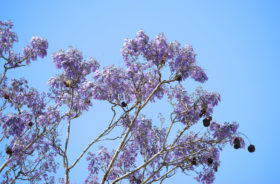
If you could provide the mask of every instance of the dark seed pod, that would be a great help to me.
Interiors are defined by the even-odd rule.
[[[218,165],[216,163],[214,166],[214,171],[217,172],[218,170]]]
[[[211,124],[210,123],[209,121],[204,121],[203,119],[203,124],[206,128],[207,127]]]
[[[126,107],[128,105],[124,102],[122,102],[121,105],[122,107]]]
[[[3,94],[4,99],[8,100],[10,97],[9,95],[5,93],[4,96]]]
[[[234,147],[235,149],[239,149],[241,146],[240,139],[238,137],[234,139]]]
[[[28,124],[28,126],[32,127],[33,126],[33,122],[31,120]]]
[[[240,139],[239,138],[235,138],[234,140],[234,144],[240,144]]]
[[[240,143],[238,144],[234,144],[234,148],[237,149],[241,148],[240,147]]]
[[[176,81],[182,81],[182,76],[181,75],[177,75],[175,78]]]
[[[86,99],[85,102],[86,104],[90,104],[91,101],[88,99]]]
[[[9,147],[5,148],[6,155],[7,154],[11,156],[13,152],[11,148],[10,149]]]
[[[203,121],[203,125],[206,127],[208,127],[210,124],[211,119],[212,121],[212,117],[210,116],[208,117],[206,117]]]
[[[212,158],[208,158],[207,161],[207,162],[210,166],[213,162],[213,159]]]
[[[193,165],[196,165],[197,164],[196,159],[194,156],[191,161],[192,166]]]
[[[248,147],[248,151],[251,153],[255,152],[255,146],[253,145],[249,145]]]
[[[63,82],[66,87],[71,87],[72,85],[72,81],[71,80],[67,80]]]

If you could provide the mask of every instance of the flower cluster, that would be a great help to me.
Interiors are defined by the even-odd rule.
[[[17,42],[18,40],[16,33],[12,31],[13,25],[13,23],[11,22],[3,21],[5,22],[0,21],[0,55],[2,55],[7,53],[12,49],[14,42]]]
[[[231,123],[220,124],[214,121],[212,121],[210,126],[210,130],[214,132],[213,134],[214,138],[220,139],[224,139],[225,138],[230,137],[235,134],[237,130],[239,125],[235,122]]]
[[[26,128],[28,127],[28,123],[31,121],[32,117],[32,115],[26,112],[24,112],[20,114],[9,114],[1,116],[1,122],[3,122],[1,127],[3,131],[3,134],[6,134],[8,139],[11,136],[20,136],[25,129]]]
[[[8,85],[5,80],[0,90],[1,97],[5,100],[6,104],[10,105],[10,111],[6,112],[7,111],[2,112],[0,116],[1,122],[1,134],[5,140],[6,147],[4,152],[9,156],[8,158],[6,166],[11,170],[17,173],[17,176],[33,182],[43,180],[50,183],[54,179],[50,175],[56,171],[57,165],[55,158],[58,152],[57,148],[53,146],[53,142],[48,140],[50,139],[43,133],[47,131],[46,127],[50,127],[50,125],[60,121],[60,115],[56,108],[50,106],[46,109],[46,98],[45,93],[41,94],[35,89],[29,87],[28,82],[22,78],[20,79],[12,79]],[[10,172],[6,172],[2,175],[5,179],[3,183],[11,182],[15,177]],[[54,140],[54,142],[58,143],[59,139]],[[54,130],[49,132],[55,133]]]
[[[82,79],[87,75],[92,72],[93,72],[99,68],[99,65],[97,61],[92,58],[88,61],[83,61],[83,57],[81,52],[74,48],[69,47],[71,48],[65,51],[63,50],[58,51],[60,52],[55,53],[52,55],[55,66],[59,69],[63,68],[65,74],[67,78],[73,81],[77,82]]]
[[[23,48],[23,58],[27,59],[26,60],[26,64],[28,64],[30,63],[30,59],[34,61],[35,59],[36,61],[38,56],[42,58],[43,58],[47,55],[48,43],[46,39],[43,39],[39,37],[32,37],[31,42],[30,40],[30,45],[27,46]]]
[[[163,148],[163,142],[166,135],[166,128],[160,129],[156,127],[152,127],[152,122],[150,119],[146,119],[143,115],[141,118],[138,118],[132,128],[132,136],[131,138],[121,151],[116,162],[115,162],[113,167],[107,179],[111,181],[131,170],[136,169],[137,158],[141,157],[145,160],[148,160],[160,150]],[[101,147],[97,154],[89,153],[87,159],[89,163],[88,169],[90,173],[87,179],[86,178],[86,183],[98,183],[97,180],[101,170],[106,169],[111,158],[113,153],[109,152],[107,148]],[[153,173],[153,169],[159,168],[162,160],[162,156],[160,155],[150,162],[146,167],[146,171],[147,175]],[[143,178],[142,171],[144,170],[140,170],[133,173],[133,175],[129,176],[130,183],[137,183]],[[121,123],[124,127],[128,127],[128,119],[124,119]]]
[[[182,122],[182,123],[191,125],[197,122],[201,117],[205,116],[210,118],[212,113],[213,113],[213,108],[218,105],[218,103],[220,100],[220,96],[218,93],[212,92],[208,92],[204,90],[202,90],[199,86],[196,90],[196,91],[189,96],[185,88],[180,84],[179,84],[174,87],[170,87],[169,90],[168,97],[171,102],[174,98],[175,100],[175,104],[174,111],[175,115],[176,113],[177,121]]]
[[[25,106],[30,109],[31,112],[38,115],[41,114],[46,105],[45,102],[46,98],[45,94],[40,94],[36,89],[28,87],[28,82],[23,78],[19,79],[12,79],[9,86],[5,83],[0,90],[0,94],[10,105],[10,106],[15,108],[16,109],[23,108],[21,107]]]
[[[149,41],[149,37],[141,30],[136,34],[136,39],[126,39],[123,45],[123,49],[121,50],[126,66],[130,67],[133,62],[134,64],[140,55],[148,61],[152,63],[158,67],[160,67],[164,65],[168,62],[171,72],[182,80],[184,80],[190,76],[195,80],[199,82],[204,82],[208,79],[205,73],[201,68],[202,67],[197,66],[196,61],[195,54],[192,47],[188,45],[184,47],[180,48],[180,44],[176,41],[168,43],[166,41],[166,37],[162,34],[157,35],[153,40]]]
[[[200,172],[198,177],[196,177],[196,179],[197,181],[202,183],[203,184],[211,184],[213,183],[215,179],[215,175],[213,170],[212,169],[208,169],[203,172]]]
[[[101,100],[106,100],[120,104],[123,101],[127,103],[127,104],[131,102],[136,97],[130,94],[132,94],[132,89],[133,89],[126,72],[125,70],[118,68],[114,66],[109,66],[100,71],[98,69],[94,74],[93,78],[94,76],[95,83],[92,94],[94,99]]]
[[[15,68],[21,66],[25,61],[26,65],[30,64],[30,60],[37,60],[38,56],[42,58],[43,58],[47,55],[48,43],[46,39],[43,39],[39,37],[32,37],[31,41],[30,42],[27,46],[23,48],[23,52],[22,56],[14,51],[13,49],[14,43],[18,41],[17,35],[16,33],[12,31],[13,25],[13,24],[14,23],[5,21],[5,22],[0,21],[0,56],[6,60],[7,62],[5,66],[6,67],[8,66],[11,68]]]
[[[61,105],[65,104],[73,110],[74,114],[71,115],[72,117],[80,115],[82,111],[87,110],[92,105],[91,100],[93,92],[94,84],[86,78],[88,75],[96,71],[99,67],[99,63],[92,58],[87,61],[83,60],[82,53],[76,49],[70,47],[67,51],[62,50],[52,55],[55,66],[60,69],[61,68],[63,69],[63,73],[49,79],[48,84],[50,87],[50,92],[48,96],[55,101],[57,105],[61,106]]]
[[[157,72],[146,71],[149,67],[138,63],[133,63],[131,67],[126,70],[122,69],[112,66],[107,67],[100,71],[96,71],[94,74],[95,84],[93,92],[93,98],[99,100],[106,100],[120,105],[123,100],[127,104],[137,101],[146,100],[156,86],[159,82],[158,77],[159,79]],[[156,98],[161,99],[164,94],[164,84],[154,94],[151,99],[151,101],[155,101]]]
[[[87,160],[90,161],[88,166],[88,170],[90,174],[89,175],[87,179],[86,178],[85,183],[87,183],[100,184],[96,181],[98,181],[98,175],[101,169],[106,169],[106,168],[110,161],[110,159],[112,156],[113,155],[109,153],[107,148],[101,146],[97,154],[93,153],[88,153],[88,155]]]

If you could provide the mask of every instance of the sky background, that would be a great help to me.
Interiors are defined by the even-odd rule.
[[[29,42],[32,36],[38,36],[48,39],[49,45],[47,58],[33,62],[30,66],[9,72],[7,76],[17,78],[23,76],[29,80],[30,85],[44,91],[48,90],[47,79],[59,72],[54,68],[50,54],[71,45],[82,51],[85,58],[93,57],[99,61],[102,66],[114,65],[123,66],[120,50],[125,38],[133,38],[138,30],[142,29],[152,38],[159,33],[163,32],[169,41],[178,40],[182,45],[191,44],[197,54],[197,62],[207,73],[209,79],[202,88],[221,93],[222,101],[214,112],[214,119],[219,122],[236,121],[241,124],[239,130],[247,135],[256,147],[256,151],[253,155],[246,150],[235,150],[228,145],[221,155],[221,165],[216,175],[215,184],[246,184],[250,183],[259,184],[280,184],[279,172],[280,162],[279,152],[280,140],[280,112],[279,108],[280,100],[280,76],[279,72],[280,64],[280,21],[280,2],[269,0],[236,0],[232,1],[216,0],[184,0],[180,1],[150,0],[133,1],[129,0],[107,1],[85,0],[76,1],[72,0],[58,0],[39,1],[33,0],[15,1],[0,0],[0,20],[11,20],[14,24],[14,31],[18,32],[19,42],[16,46],[19,50]],[[103,103],[96,102],[91,110],[73,124],[73,133],[70,141],[73,157],[79,154],[85,146],[104,125],[111,115]],[[87,174],[87,166],[84,161],[71,171],[71,180],[77,183],[82,183]],[[178,173],[177,175],[165,182],[168,183],[177,184],[186,183],[197,183],[192,178]],[[157,112],[152,111],[154,116],[159,112],[166,112],[166,106],[157,106]],[[192,92],[194,84],[186,80],[183,85]]]

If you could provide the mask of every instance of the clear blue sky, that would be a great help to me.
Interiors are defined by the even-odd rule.
[[[15,73],[9,73],[10,78],[24,76],[30,81],[31,85],[43,90],[48,90],[46,83],[49,77],[57,73],[52,63],[50,54],[62,48],[65,49],[71,45],[81,50],[86,58],[93,57],[99,61],[102,66],[113,64],[121,66],[122,62],[120,51],[124,38],[132,38],[139,29],[143,29],[151,38],[161,32],[165,33],[168,41],[177,40],[183,44],[192,44],[198,56],[198,64],[206,70],[209,80],[204,86],[207,90],[220,92],[223,101],[215,110],[214,119],[221,122],[235,120],[240,123],[240,131],[244,132],[256,146],[256,151],[253,155],[244,150],[236,150],[228,146],[221,155],[222,164],[216,176],[216,184],[279,184],[280,148],[280,108],[280,72],[280,21],[280,2],[271,0],[236,0],[232,1],[218,0],[184,0],[180,1],[148,0],[135,1],[127,0],[109,1],[85,0],[81,1],[65,0],[57,0],[39,1],[35,0],[17,1],[7,1],[2,0],[0,4],[0,20],[12,20],[15,25],[14,29],[18,33],[20,42],[16,46],[20,48],[30,40],[33,35],[47,38],[49,42],[48,57],[42,61],[33,62],[30,67],[20,69]],[[75,123],[73,130],[73,136],[70,143],[73,150],[73,156],[79,154],[84,146],[93,138],[97,129],[101,129],[105,119],[111,118],[103,112],[101,103],[95,103],[92,111]],[[87,172],[85,163],[81,163],[78,167],[71,172],[73,181],[80,183],[85,177]],[[166,182],[171,184],[196,183],[191,177],[179,174]],[[93,113],[100,113],[105,118],[94,119]],[[163,106],[159,111],[166,111]]]

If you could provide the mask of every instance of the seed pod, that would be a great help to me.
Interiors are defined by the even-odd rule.
[[[71,87],[72,85],[72,81],[71,80],[67,80],[63,82],[66,87]]]
[[[5,93],[4,96],[3,94],[4,99],[8,100],[10,97],[9,95]]]
[[[182,81],[182,76],[181,75],[177,75],[175,78],[176,81]]]
[[[31,120],[28,124],[28,126],[32,127],[33,126],[33,122]]]
[[[235,138],[234,140],[234,144],[240,144],[240,139],[239,138]]]
[[[251,153],[255,152],[255,146],[253,145],[249,145],[248,147],[248,151]]]
[[[203,125],[206,127],[208,127],[210,124],[210,122],[208,121],[203,121]]]
[[[191,161],[192,166],[193,165],[196,165],[197,164],[196,159],[194,156]]]
[[[216,163],[214,166],[214,171],[217,172],[218,170],[218,165]]]
[[[125,102],[121,102],[121,106],[124,107],[128,106],[127,105]]]
[[[212,121],[212,117],[210,116],[206,118],[203,120],[203,125],[206,127],[208,127],[210,124],[211,119]]]
[[[237,149],[241,148],[240,147],[240,144],[234,144],[234,148]]]
[[[13,152],[11,148],[10,149],[9,147],[5,148],[6,155],[7,154],[11,156]]]
[[[213,162],[213,159],[212,158],[208,158],[207,161],[207,162],[210,166]]]
[[[239,149],[241,147],[240,140],[238,137],[234,139],[234,147],[235,149]]]

